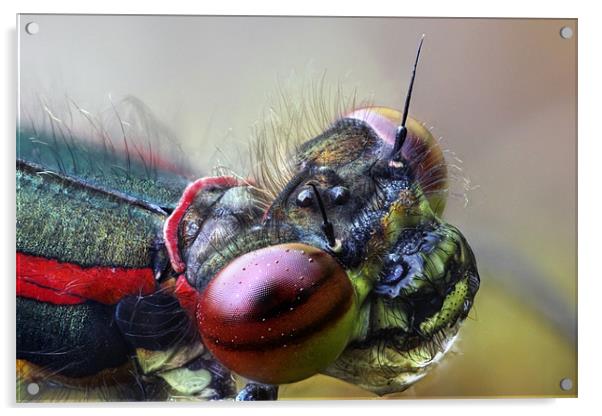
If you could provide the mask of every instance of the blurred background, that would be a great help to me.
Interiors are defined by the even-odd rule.
[[[140,99],[177,136],[184,151],[203,172],[218,163],[236,163],[281,82],[301,88],[326,74],[327,82],[379,105],[401,108],[419,37],[426,35],[409,115],[426,123],[441,140],[455,177],[445,218],[465,234],[475,253],[483,283],[472,312],[462,329],[454,350],[424,379],[405,392],[388,397],[397,398],[476,396],[575,396],[577,392],[576,147],[576,88],[577,20],[546,19],[340,18],[312,17],[243,17],[20,15],[20,97],[23,110],[41,95],[54,102],[68,97],[92,113],[101,113],[114,101],[132,95]],[[323,375],[282,387],[281,398],[368,398],[376,396]],[[40,25],[37,35],[25,34],[24,27],[32,21]],[[561,38],[560,29],[568,25],[573,31],[572,39]],[[562,378],[572,379],[572,388],[564,392],[559,385]],[[243,172],[245,165],[231,166]]]

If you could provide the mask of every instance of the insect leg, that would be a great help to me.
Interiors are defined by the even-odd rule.
[[[236,401],[266,401],[277,400],[278,396],[278,385],[269,385],[250,382],[240,391],[236,397]]]

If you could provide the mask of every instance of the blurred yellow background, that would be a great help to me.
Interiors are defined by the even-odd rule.
[[[101,112],[113,100],[130,95],[140,98],[180,137],[185,153],[207,172],[216,162],[235,162],[249,140],[253,125],[261,118],[279,79],[302,83],[326,71],[328,81],[382,106],[401,107],[418,39],[422,33],[427,34],[416,81],[410,115],[433,126],[434,136],[443,136],[442,145],[456,154],[447,153],[448,161],[459,167],[445,219],[463,231],[475,252],[483,284],[453,352],[428,375],[407,391],[390,397],[399,398],[458,396],[575,396],[577,391],[576,314],[576,87],[577,21],[571,20],[498,19],[217,17],[24,16],[19,28],[34,20],[41,26],[37,36],[22,36],[20,48],[21,96],[25,107],[36,93],[58,100],[67,95],[88,111]],[[369,398],[371,394],[330,378],[319,376],[281,388],[281,398]],[[569,25],[576,34],[570,39],[561,39],[559,30]],[[573,388],[565,393],[558,385],[563,378],[573,379]]]

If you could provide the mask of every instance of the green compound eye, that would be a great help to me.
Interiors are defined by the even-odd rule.
[[[260,249],[238,257],[222,270],[209,284],[201,296],[198,313],[199,327],[204,343],[217,359],[233,371],[252,380],[270,384],[280,384],[294,382],[311,376],[335,360],[346,347],[358,315],[356,294],[344,270],[331,255],[312,246],[296,243],[290,243]]]

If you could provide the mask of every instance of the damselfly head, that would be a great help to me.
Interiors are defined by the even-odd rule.
[[[175,253],[180,253],[181,267],[191,285],[201,294],[196,318],[204,341],[209,350],[231,370],[257,381],[278,384],[299,380],[321,371],[381,394],[404,389],[425,373],[438,354],[445,352],[470,308],[480,283],[472,251],[459,231],[441,219],[447,196],[447,166],[439,144],[425,127],[409,116],[409,107],[421,45],[421,39],[403,111],[367,105],[346,112],[320,134],[297,147],[286,164],[286,182],[268,192],[261,187],[262,183],[276,184],[274,180],[220,183],[224,186],[196,190],[187,207],[172,215],[166,229],[177,230],[165,235]],[[269,202],[264,197],[275,193]]]

